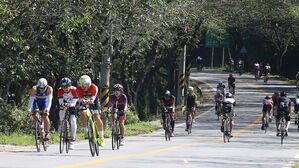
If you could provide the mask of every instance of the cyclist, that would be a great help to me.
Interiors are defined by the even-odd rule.
[[[240,58],[237,62],[237,66],[239,71],[240,76],[241,75],[243,70],[244,64],[242,60]]]
[[[39,110],[43,111],[44,117],[45,117],[44,121],[45,127],[45,139],[46,141],[50,139],[49,131],[50,127],[49,112],[51,107],[53,94],[53,89],[50,85],[49,87],[47,80],[44,78],[40,78],[38,81],[37,85],[33,86],[31,90],[30,97],[28,105],[28,111],[27,115],[30,115],[31,111],[34,111],[34,126],[38,118],[38,114]]]
[[[235,99],[234,99],[232,94],[228,92],[227,94],[226,92],[226,96],[223,102],[223,117],[222,121],[221,132],[224,132],[224,121],[226,118],[225,112],[226,113],[228,113],[228,115],[230,118],[230,132],[228,136],[233,137],[232,134],[233,129],[234,125],[234,120],[233,120],[235,115],[234,112],[234,107],[236,104],[236,103]]]
[[[233,96],[235,93],[235,78],[234,78],[232,73],[229,74],[228,83],[228,87],[232,89],[233,90],[229,92],[232,92]]]
[[[91,82],[91,78],[87,75],[82,75],[79,80],[79,84],[77,89],[77,93],[79,98],[79,109],[81,114],[80,115],[81,121],[84,128],[85,135],[84,135],[86,140],[88,137],[88,130],[87,125],[85,105],[89,104],[93,113],[100,135],[100,145],[102,148],[105,144],[103,129],[103,123],[100,117],[101,112],[99,104],[99,99],[97,95],[98,91],[98,87],[93,83]]]
[[[215,110],[217,115],[217,108],[219,105],[220,110],[220,114],[222,114],[222,104],[224,100],[224,96],[222,95],[220,91],[216,91],[216,94],[214,95],[215,105]]]
[[[230,58],[229,61],[230,69],[233,73],[234,69],[234,62],[233,58]]]
[[[220,91],[220,92],[223,96],[226,95],[226,90],[225,86],[222,81],[219,81],[217,86],[216,91]]]
[[[290,126],[290,120],[291,102],[289,98],[287,98],[287,93],[284,91],[283,90],[280,94],[281,97],[278,100],[278,106],[276,120],[277,136],[279,136],[280,126],[280,119],[282,115],[281,113],[284,111],[286,115],[285,116],[286,122],[287,120],[286,127],[286,136],[288,136],[288,129]]]
[[[65,116],[65,111],[62,109],[67,108],[69,109],[70,115],[71,133],[71,139],[69,149],[74,149],[74,145],[77,129],[77,116],[75,107],[78,100],[77,89],[77,88],[71,85],[71,81],[69,78],[65,77],[66,78],[62,78],[60,82],[60,87],[58,90],[58,94],[57,94],[60,107],[59,115],[60,121],[59,132],[61,132],[62,128],[61,129],[62,125],[61,124]]]
[[[263,114],[262,121],[262,125],[261,129],[264,130],[265,123],[266,117],[265,117],[268,110],[270,111],[268,112],[269,118],[269,122],[271,122],[271,111],[273,104],[273,103],[270,97],[268,96],[267,95],[263,101],[263,111],[262,109]]]
[[[120,145],[123,146],[124,146],[125,142],[125,137],[124,139],[125,131],[125,127],[124,123],[126,119],[127,105],[127,97],[123,92],[123,86],[120,84],[116,84],[113,86],[114,92],[114,93],[110,95],[108,107],[108,111],[110,111],[112,107],[112,110],[113,114],[116,110],[116,105],[119,112],[119,121],[120,119],[119,125],[120,123],[121,140]],[[113,125],[114,117],[114,115],[111,115],[111,125]]]
[[[196,59],[197,67],[197,69],[201,69],[203,66],[203,58],[200,56],[199,55]]]
[[[296,98],[294,100],[294,110],[295,116],[294,114],[295,118],[295,124],[298,124],[299,124],[299,123],[297,123],[298,119],[299,104],[299,93],[297,93]]]
[[[269,63],[268,62],[264,68],[265,76],[264,77],[264,81],[267,77],[269,80],[271,68]]]
[[[259,77],[260,69],[260,65],[257,61],[255,64],[254,62],[254,70],[255,78],[258,78]]]
[[[169,90],[166,90],[164,95],[161,100],[162,111],[163,127],[164,129],[165,127],[165,113],[167,110],[170,114],[171,118],[171,123],[172,131],[170,136],[174,137],[174,130],[175,122],[174,118],[175,110],[175,98],[171,93]]]
[[[189,127],[188,129],[187,119],[188,121],[188,115],[191,110],[191,113],[193,120],[194,118],[195,111],[197,98],[196,94],[193,93],[194,88],[190,86],[189,86],[187,90],[188,92],[189,93],[185,96],[184,101],[184,106],[187,106],[186,119],[186,127],[185,131],[188,131]]]

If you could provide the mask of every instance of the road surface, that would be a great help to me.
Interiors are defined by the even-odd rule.
[[[100,150],[100,157],[91,157],[87,141],[83,141],[76,143],[75,150],[69,152],[69,154],[59,154],[58,145],[51,145],[47,151],[38,153],[35,148],[10,152],[0,152],[0,167],[4,168],[8,167],[19,168],[29,167],[33,168],[38,167],[59,167],[63,168],[72,167],[95,167],[112,168],[116,167],[129,168],[152,168],[169,167],[173,168],[190,167],[202,168],[211,167],[228,167],[232,168],[247,167],[269,167],[274,168],[285,167],[289,167],[297,161],[299,157],[299,133],[296,129],[293,121],[287,138],[282,146],[280,143],[280,138],[276,136],[275,126],[271,123],[266,135],[261,129],[261,117],[262,103],[263,99],[267,94],[272,95],[274,91],[279,91],[283,90],[287,91],[289,97],[294,97],[296,93],[295,86],[287,82],[270,79],[266,86],[262,80],[255,81],[252,75],[243,74],[242,76],[236,75],[237,80],[235,97],[237,104],[235,110],[236,113],[234,135],[230,143],[224,143],[222,139],[222,134],[220,131],[220,122],[216,118],[212,101],[208,101],[201,110],[200,115],[196,117],[191,136],[184,131],[185,125],[182,121],[176,123],[175,131],[175,135],[170,142],[164,140],[164,131],[161,129],[150,134],[128,137],[126,139],[126,145],[119,150],[111,151],[111,139],[106,139],[106,146]],[[201,73],[192,68],[191,77],[194,80],[199,80],[207,83],[202,86],[207,97],[211,97],[219,80],[223,81],[227,84],[228,73],[212,70],[205,70]]]

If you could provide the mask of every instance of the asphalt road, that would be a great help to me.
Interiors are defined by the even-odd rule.
[[[106,139],[106,146],[101,149],[99,157],[91,157],[87,141],[83,141],[76,143],[76,149],[66,154],[59,154],[58,145],[51,145],[47,151],[38,153],[35,148],[14,151],[0,152],[0,168],[13,167],[13,168],[36,167],[95,167],[112,168],[116,167],[129,168],[152,168],[169,167],[173,168],[190,167],[237,167],[269,167],[273,168],[280,167],[289,167],[297,161],[299,157],[299,133],[296,129],[292,119],[292,124],[289,130],[289,135],[285,140],[283,145],[280,144],[280,138],[275,135],[276,133],[274,123],[271,123],[267,133],[261,130],[261,122],[260,118],[262,107],[262,101],[266,94],[271,94],[275,91],[286,90],[290,98],[294,97],[296,93],[295,86],[287,82],[270,79],[266,86],[262,80],[255,81],[252,75],[236,75],[237,80],[235,97],[237,104],[235,110],[236,113],[234,135],[230,143],[224,143],[222,139],[222,134],[220,131],[220,122],[216,120],[214,112],[213,102],[208,101],[201,110],[200,115],[196,117],[191,136],[184,131],[186,125],[181,121],[177,123],[175,129],[175,135],[170,142],[164,140],[164,133],[162,129],[146,135],[134,136],[126,138],[126,145],[119,150],[111,151],[111,139]],[[213,70],[204,70],[202,73],[192,69],[191,76],[192,80],[199,80],[208,84],[202,85],[204,92],[209,94],[210,99],[215,89],[209,90],[208,88],[215,88],[219,80],[223,81],[227,84],[228,73],[221,72]]]

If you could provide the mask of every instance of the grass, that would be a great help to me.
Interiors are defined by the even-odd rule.
[[[22,146],[31,146],[35,145],[35,143],[34,134],[30,135],[16,132],[9,135],[1,134],[0,132],[0,144],[6,144]],[[130,136],[135,135],[149,133],[162,127],[158,126],[154,126],[147,123],[149,122],[137,122],[139,123],[130,124],[126,125],[126,136]],[[50,144],[55,144],[59,143],[59,134],[60,133],[57,132],[50,134],[51,138]],[[80,132],[78,132],[76,136],[76,140],[83,140],[84,138],[84,133]],[[111,131],[107,128],[104,132],[104,137],[108,139],[111,135]]]

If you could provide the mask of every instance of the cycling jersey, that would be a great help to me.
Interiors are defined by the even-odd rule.
[[[279,105],[278,104],[279,95],[277,94],[278,95],[274,94],[272,95],[273,105],[275,106]]]
[[[270,112],[272,108],[273,104],[272,100],[268,99],[264,99],[263,104],[263,111],[262,109],[263,113],[266,113],[268,110]]]
[[[95,100],[97,96],[98,91],[98,87],[95,84],[91,83],[90,88],[89,87],[88,91],[84,91],[79,84],[79,87],[78,85],[77,92],[79,99],[80,102],[85,99],[90,99]]]
[[[225,95],[226,93],[225,85],[219,86],[218,84],[216,90],[216,91],[220,91],[222,95]]]
[[[195,94],[189,95],[189,93],[186,97],[187,100],[186,104],[187,102],[187,109],[189,109],[195,107]]]
[[[77,88],[73,86],[71,86],[70,91],[68,93],[64,92],[65,91],[61,88],[58,89],[58,95],[59,105],[62,105],[64,103],[68,103],[70,107],[75,107],[76,103],[78,99],[77,90]]]
[[[273,102],[269,99],[265,99],[263,103],[265,105],[273,105]]]
[[[235,114],[234,113],[233,106],[237,105],[236,104],[236,103],[235,99],[231,98],[225,98],[223,102],[223,112],[226,113],[230,113],[229,115],[230,117],[234,117]]]
[[[48,98],[47,100],[48,95],[47,90],[48,92],[49,86],[48,84],[46,87],[46,88],[45,92],[41,93],[39,88],[37,84],[36,86],[36,93],[35,98],[33,104],[33,110],[40,109],[38,110],[43,110],[47,108],[48,108],[49,102]]]
[[[114,107],[115,109],[117,104],[117,108],[120,110],[124,110],[124,108],[127,104],[127,96],[125,94],[121,94],[118,100],[115,94],[111,94],[109,100],[109,105],[113,105],[113,109]]]
[[[172,107],[172,111],[170,112],[174,113],[175,111],[174,104],[175,106],[175,98],[172,94],[167,101],[164,96],[161,100],[161,102],[162,108],[164,106],[168,107]]]
[[[228,80],[228,84],[231,85],[235,82],[235,78],[233,77],[229,77]]]

